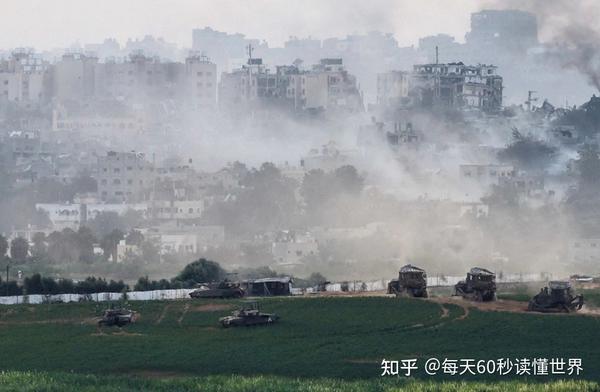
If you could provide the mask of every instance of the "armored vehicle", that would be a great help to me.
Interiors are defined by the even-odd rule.
[[[394,294],[397,296],[407,295],[413,297],[419,297],[426,298],[428,297],[427,288],[427,276],[425,270],[410,264],[407,264],[400,269],[398,279],[391,280],[388,286],[388,294]]]
[[[107,309],[104,313],[102,317],[98,322],[98,326],[115,326],[122,327],[135,321],[134,312],[130,310],[126,309],[118,308],[120,309]]]
[[[495,274],[487,269],[477,267],[473,267],[467,274],[466,280],[458,282],[455,286],[455,295],[459,295],[466,299],[481,302],[495,301],[496,297],[496,293]]]
[[[551,281],[547,287],[542,288],[538,294],[533,297],[528,306],[528,310],[548,313],[555,312],[572,312],[581,309],[584,303],[583,296],[581,295],[575,295],[570,283],[566,281]]]
[[[198,289],[193,291],[189,294],[191,298],[239,298],[244,297],[245,293],[238,283],[236,283],[225,280],[219,283],[214,283],[203,285]]]
[[[222,317],[218,320],[224,328],[232,326],[242,326],[265,325],[269,325],[277,321],[279,318],[275,313],[263,313],[260,311],[259,302],[253,301],[244,303],[240,309],[233,312],[231,316]]]

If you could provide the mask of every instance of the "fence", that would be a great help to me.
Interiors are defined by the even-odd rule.
[[[0,305],[29,304],[60,303],[58,302],[99,302],[116,301],[123,298],[123,293],[95,293],[93,294],[68,294],[46,295],[37,294],[31,295],[27,295],[0,297]],[[127,299],[133,301],[156,300],[169,300],[189,298],[189,294],[193,289],[172,289],[168,290],[138,291],[127,292]]]
[[[92,294],[25,295],[0,297],[0,305],[57,303],[62,302],[98,302],[117,301],[123,297],[123,293],[96,293]],[[381,291],[386,290],[390,280],[380,279],[379,280],[363,281],[356,280],[352,281],[331,283],[326,285],[326,291],[333,292],[340,292],[344,291],[355,292]],[[170,300],[189,298],[189,293],[194,289],[171,289],[169,290],[137,291],[127,292],[127,299],[133,301]],[[496,277],[496,283],[513,283],[544,282],[552,279],[552,275],[547,273],[536,273],[534,274],[505,274]],[[439,275],[427,277],[427,287],[444,287],[453,286],[465,277]],[[304,290],[292,288],[292,295],[300,295],[315,291],[311,289]],[[342,286],[346,286],[348,290],[342,290]]]

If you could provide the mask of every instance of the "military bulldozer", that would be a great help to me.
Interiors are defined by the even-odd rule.
[[[458,282],[455,286],[455,295],[460,296],[466,299],[479,302],[485,302],[494,301],[496,298],[496,293],[495,274],[487,269],[476,267],[470,270],[467,274],[466,280]]]
[[[135,322],[135,312],[131,311],[131,310],[119,308],[120,309],[107,309],[101,318],[98,322],[98,326],[115,326],[122,327],[131,323]]]
[[[581,309],[584,303],[583,295],[575,295],[570,283],[566,281],[550,281],[547,287],[542,288],[538,294],[533,297],[528,306],[528,310],[547,313],[569,312],[573,312]]]
[[[267,325],[274,324],[279,318],[275,313],[261,313],[259,303],[255,301],[250,302],[245,302],[240,309],[233,312],[231,316],[221,317],[218,322],[225,328],[233,326],[244,326]]]
[[[410,264],[407,264],[400,269],[398,279],[391,280],[388,286],[388,294],[394,294],[397,296],[405,296],[426,298],[428,297],[427,286],[427,276],[425,270]]]
[[[213,283],[202,285],[197,289],[193,291],[189,294],[191,298],[242,298],[245,294],[244,290],[240,287],[239,283],[232,282],[227,280],[217,283]]]

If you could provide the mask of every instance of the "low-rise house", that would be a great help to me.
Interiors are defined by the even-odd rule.
[[[278,296],[291,295],[292,291],[292,279],[289,277],[274,277],[272,278],[265,278],[246,281],[242,282],[242,287],[246,291],[246,295],[251,296]]]

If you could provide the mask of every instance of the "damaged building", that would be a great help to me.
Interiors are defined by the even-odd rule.
[[[487,112],[499,111],[502,107],[503,78],[497,72],[497,67],[493,65],[466,65],[460,61],[453,63],[436,63],[415,65],[412,72],[406,72],[392,71],[378,75],[378,92],[377,103],[383,107],[418,107],[448,109],[479,110]]]

